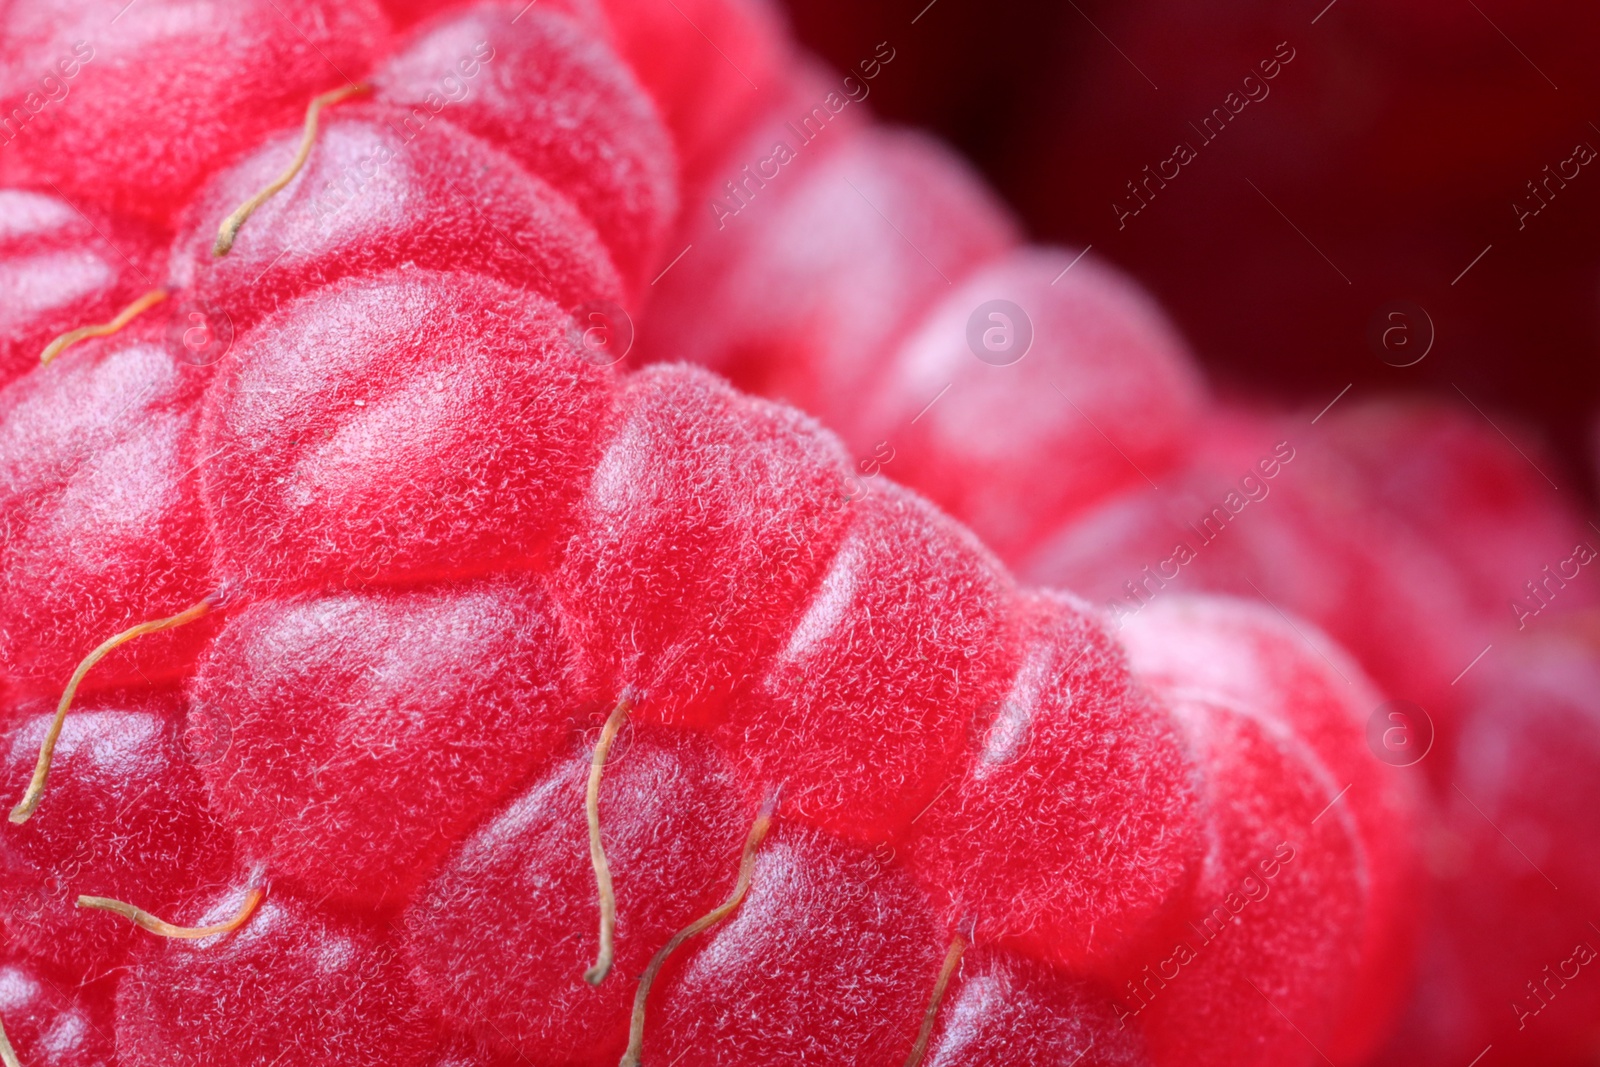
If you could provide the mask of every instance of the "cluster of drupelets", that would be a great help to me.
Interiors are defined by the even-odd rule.
[[[1136,653],[1139,635],[1197,590],[1231,594],[1312,620],[1350,651],[1394,703],[1366,703],[1371,753],[1425,792],[1426,881],[1403,902],[1423,953],[1410,1007],[1383,1062],[1465,1064],[1492,1046],[1498,1063],[1587,1063],[1600,1035],[1600,983],[1577,980],[1579,960],[1597,950],[1600,836],[1589,816],[1600,796],[1600,628],[1595,624],[1598,527],[1583,520],[1575,487],[1530,434],[1496,411],[1329,389],[1328,402],[1291,412],[1208,398],[1183,343],[1150,298],[1087,251],[1026,246],[1003,210],[948,152],[923,138],[858,121],[858,109],[839,107],[855,83],[774,73],[749,51],[737,60],[760,83],[785,85],[711,162],[687,165],[685,221],[666,255],[691,248],[657,283],[640,338],[649,358],[694,357],[749,390],[792,400],[841,433],[856,461],[850,492],[872,494],[881,474],[917,489],[970,527],[1025,579],[1095,597]],[[1254,1040],[1282,1019],[1259,997],[1229,1010],[1239,1026],[1185,1035],[1198,1062],[1286,1062],[1304,1051]],[[1027,317],[1031,346],[981,359],[974,342],[996,300]],[[1139,31],[1195,62],[1161,18],[1139,23]],[[1098,143],[1064,143],[1061,152],[1095,152]],[[916,53],[911,30],[898,52]]]
[[[0,918],[11,941],[0,1017],[25,1063],[426,1065],[691,1064],[1278,1064],[1361,1057],[1386,1028],[1404,978],[1412,883],[1410,782],[1366,753],[1364,721],[1379,699],[1341,652],[1266,607],[1162,597],[1119,639],[1100,612],[1069,596],[1020,588],[969,532],[911,493],[869,478],[836,438],[803,415],[678,363],[619,374],[574,339],[574,314],[659,299],[641,343],[705,361],[859,427],[870,354],[937,314],[917,270],[996,259],[1015,238],[966,177],[907,136],[845,127],[773,182],[839,178],[873,214],[915,198],[922,220],[848,298],[824,276],[861,216],[808,216],[774,196],[774,231],[685,197],[691,256],[674,263],[678,189],[718,189],[725,161],[770,157],[772,118],[831,110],[827,81],[790,60],[760,14],[710,1],[661,16],[643,2],[465,6],[392,39],[384,13],[364,4],[271,3],[203,7],[199,24],[151,0],[123,15],[91,4],[12,3],[0,58],[9,85],[81,38],[97,42],[67,101],[35,115],[0,167],[0,247],[18,302],[2,329],[0,637],[15,723],[4,780],[31,785],[4,836]],[[1196,388],[1151,309],[1117,279],[1049,252],[1020,250],[991,265],[1036,287],[1039,325],[1102,323],[1106,374],[1123,358],[1142,360],[1119,427],[1153,421],[1135,460],[1174,452]],[[1070,429],[1052,437],[1035,423],[1031,442],[1079,465],[1039,485],[1041,516],[1124,484]],[[893,442],[961,430],[962,402],[908,411]],[[707,28],[739,61],[707,70],[690,61],[680,20]],[[997,457],[977,452],[953,468],[974,513]],[[727,265],[770,241],[785,251],[761,280]],[[1013,513],[992,535],[1010,555],[1039,538]],[[899,404],[927,374],[912,359],[876,403]]]

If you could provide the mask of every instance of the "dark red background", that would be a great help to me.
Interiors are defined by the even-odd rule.
[[[1600,400],[1600,160],[1587,166],[1519,233],[1512,203],[1583,140],[1600,150],[1599,5],[1563,0],[1524,6],[1505,0],[1335,0],[1225,0],[1048,0],[896,0],[868,6],[841,0],[789,0],[798,35],[838,67],[847,67],[887,39],[899,54],[870,101],[885,118],[929,127],[961,148],[1021,214],[1037,240],[1085,244],[1136,275],[1159,296],[1196,347],[1219,387],[1321,405],[1349,383],[1358,391],[1422,389],[1539,425],[1559,449],[1569,468],[1551,475],[1565,489],[1593,484],[1590,435]],[[1121,232],[1110,204],[1146,164],[1155,165],[1207,113],[1284,40],[1296,51],[1261,102],[1252,104]],[[1425,361],[1401,370],[1384,364],[1367,341],[1369,322],[1397,297],[1418,302],[1435,322],[1436,342]],[[1490,244],[1494,247],[1453,286],[1451,282]]]

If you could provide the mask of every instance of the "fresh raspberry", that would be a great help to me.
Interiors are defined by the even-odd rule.
[[[198,488],[192,473],[204,460],[198,436],[199,400],[210,375],[180,358],[166,336],[162,307],[123,334],[80,346],[54,364],[36,369],[0,391],[0,513],[6,532],[0,550],[0,647],[6,681],[15,694],[58,693],[80,659],[105,638],[154,616],[179,611],[210,591],[211,536],[198,508]],[[169,683],[179,678],[212,630],[204,623],[144,638],[88,675],[86,687]]]
[[[1374,894],[1370,858],[1363,853],[1358,828],[1346,809],[1317,818],[1340,787],[1315,754],[1285,727],[1246,705],[1182,696],[1173,698],[1174,711],[1187,728],[1206,771],[1210,842],[1185,925],[1168,948],[1128,965],[1120,1010],[1139,1016],[1154,1064],[1223,1063],[1267,1067],[1288,1062],[1309,1062],[1308,1048],[1332,1048],[1367,1021],[1353,1000],[1362,947],[1347,935],[1369,923]]]
[[[1413,1002],[1383,1064],[1442,1064],[1474,1055],[1491,1042],[1508,1062],[1527,1064],[1581,1062],[1600,1038],[1600,989],[1588,980],[1600,947],[1592,901],[1600,898],[1600,845],[1592,815],[1600,801],[1594,769],[1600,763],[1600,633],[1590,612],[1540,619],[1537,630],[1519,642],[1494,649],[1462,682],[1473,690],[1459,731],[1439,738],[1451,783],[1427,855],[1436,880],[1436,904]]]
[[[0,963],[0,1014],[7,1022],[7,1035],[21,1062],[32,1067],[114,1067],[116,1061],[109,989],[104,983],[80,987],[35,961],[12,955]]]
[[[1448,715],[1459,693],[1449,683],[1489,638],[1478,639],[1486,624],[1462,581],[1428,540],[1377,500],[1363,477],[1300,422],[1280,415],[1225,409],[1206,418],[1201,441],[1185,465],[1166,478],[1164,491],[1141,485],[1102,501],[1045,538],[1019,569],[1033,581],[1063,585],[1100,601],[1125,620],[1176,592],[1210,591],[1270,600],[1284,609],[1313,620],[1344,643],[1387,692]]]
[[[1122,632],[1133,671],[1181,711],[1183,699],[1198,698],[1268,720],[1267,731],[1306,751],[1295,759],[1315,766],[1317,784],[1302,787],[1312,795],[1326,787],[1312,813],[1332,803],[1352,824],[1351,836],[1363,873],[1364,915],[1352,949],[1358,966],[1347,1007],[1330,1034],[1329,1054],[1357,1058],[1368,1053],[1392,1022],[1413,949],[1414,901],[1421,891],[1413,848],[1421,782],[1414,773],[1373,759],[1366,740],[1367,723],[1382,701],[1356,664],[1324,635],[1304,623],[1294,623],[1265,604],[1222,597],[1173,597],[1153,604]],[[1195,754],[1201,766],[1213,770],[1224,761],[1219,748],[1214,756]],[[1259,773],[1244,765],[1238,773]]]
[[[436,114],[500,147],[535,175],[566,195],[599,232],[623,276],[636,288],[645,281],[677,209],[674,151],[648,96],[608,46],[587,29],[553,11],[510,3],[485,3],[425,26],[420,36],[390,59],[375,77],[380,97],[408,107],[407,131],[422,128]],[[461,100],[452,104],[440,79],[454,77],[463,84]]]
[[[142,194],[145,217],[179,221],[169,304],[9,386],[0,415],[27,554],[7,555],[4,633],[31,634],[35,599],[69,615],[28,670],[59,677],[88,649],[53,718],[12,730],[11,775],[35,774],[1,849],[8,881],[46,883],[24,947],[113,982],[120,1063],[270,1066],[288,1051],[327,1067],[481,1067],[536,1056],[580,1064],[623,1062],[982,1065],[1004,1059],[1137,1063],[1142,1039],[1098,986],[1196,905],[1189,888],[1231,865],[1314,798],[1281,752],[1344,772],[1362,740],[1317,676],[1234,658],[1272,744],[1191,757],[1165,707],[1209,683],[1201,664],[1135,656],[1131,678],[1110,635],[1075,601],[1022,591],[972,534],[908,491],[852,477],[842,444],[808,417],[680,364],[617,375],[576,340],[573,307],[638,289],[657,264],[676,201],[674,151],[645,92],[585,12],[488,4],[441,13],[385,58],[383,19],[356,11],[358,70],[378,66],[376,101],[342,105],[284,60],[280,87],[308,110],[288,172],[296,119],[264,92],[250,123],[213,130],[233,91],[195,92],[171,116],[215,137],[164,161],[153,185],[129,167],[99,182],[96,204]],[[680,265],[657,338],[848,415],[875,374],[866,356],[905,337],[959,280],[1013,247],[1011,224],[967,174],[914,135],[863,131],[852,114],[726,243]],[[1316,892],[1233,947],[1235,962],[1169,1003],[1246,1012],[1245,1050],[1282,1035],[1235,979],[1266,973],[1316,1028],[1346,1019],[1352,983],[1398,951],[1365,896],[1394,887],[1408,821],[1377,825],[1372,797],[1326,820],[1329,849],[1302,869]],[[778,69],[770,98],[706,108],[671,60],[646,68],[698,163],[738,147],[817,82],[805,69]],[[55,592],[54,523],[72,519],[110,548],[100,617]],[[172,333],[193,315],[228,317],[239,335],[212,373]],[[381,174],[332,211],[323,198],[391,136],[406,138]],[[58,488],[83,483],[159,500],[130,522]],[[803,252],[771,278],[739,276],[755,234]],[[85,767],[83,735],[140,725],[159,752],[130,754],[95,734],[87,747],[122,773]],[[693,10],[750,30],[735,52],[765,56],[760,17],[707,2]],[[120,940],[74,939],[60,922],[73,892],[86,928]],[[459,172],[480,178],[481,211],[449,189]],[[798,303],[773,303],[826,268],[827,283]],[[181,749],[169,687],[181,678],[187,705]],[[171,541],[177,562],[151,577],[140,566]],[[806,358],[762,370],[759,359],[794,343]],[[237,16],[201,7],[206,33]],[[63,548],[65,576],[93,571]],[[111,161],[166,150],[156,138]],[[574,735],[605,714],[598,740]],[[25,464],[45,444],[44,476]]]
[[[24,827],[8,827],[3,843],[5,889],[0,894],[0,914],[12,939],[28,953],[70,973],[97,976],[115,972],[142,933],[119,918],[76,910],[79,893],[136,900],[154,910],[167,913],[187,906],[196,894],[224,883],[232,871],[232,840],[205,805],[202,782],[180,745],[183,703],[176,692],[109,694],[89,701],[67,720],[55,752],[49,801]],[[50,718],[42,715],[25,719],[11,735],[4,761],[6,782],[23,782],[31,772]]]
[[[370,907],[404,902],[453,843],[530,770],[548,761],[570,730],[580,670],[541,584],[526,576],[499,576],[472,582],[258,603],[232,616],[207,651],[191,686],[190,720],[213,808],[237,834],[245,859],[306,887],[317,896],[357,900]],[[213,752],[225,732],[226,750]]]
[[[740,756],[740,768],[751,783],[783,783],[786,803],[798,818],[848,838],[869,843],[897,837],[929,803],[969,740],[969,722],[998,702],[1014,662],[1013,596],[1010,579],[969,534],[910,494],[891,486],[853,506],[852,525],[780,651],[737,702],[722,733],[723,743]]]
[[[940,948],[933,917],[903,871],[882,865],[873,852],[851,848],[813,830],[778,831],[758,854],[749,896],[736,914],[708,934],[655,1005],[644,1049],[651,1062],[671,1063],[676,1057],[693,1055],[695,1063],[713,1067],[763,1063],[823,1064],[853,1067],[899,1061],[911,1045],[939,967]],[[826,1004],[827,1026],[804,1022]]]
[[[398,108],[350,104],[326,116],[312,158],[289,187],[258,209],[225,258],[212,255],[219,220],[280,173],[300,134],[277,138],[211,181],[186,208],[168,268],[172,281],[201,314],[226,315],[229,328],[240,333],[300,294],[346,277],[368,275],[407,265],[436,270],[470,269],[510,285],[542,293],[568,309],[590,301],[622,299],[621,283],[600,238],[566,198],[493,147],[448,122],[431,123],[409,141],[403,123],[408,113]]]
[[[6,109],[5,146],[0,149],[0,182],[58,192],[70,202],[165,224],[207,177],[278,130],[296,125],[312,95],[360,80],[388,41],[389,26],[373,0],[142,0],[135,9],[121,0],[21,0],[7,5],[0,20],[0,96]],[[60,87],[53,94],[44,79]]]
[[[672,134],[688,182],[709,174],[708,168],[729,142],[743,134],[755,116],[791,79],[792,48],[776,6],[763,0],[678,0],[667,6],[648,0],[598,0],[610,17],[617,49],[649,92]]]
[[[107,219],[93,220],[60,199],[39,193],[0,189],[0,286],[8,295],[0,311],[0,385],[33,368],[49,343],[67,331],[112,320],[122,308],[153,287],[151,277],[158,277],[152,239],[138,226],[113,226]]]

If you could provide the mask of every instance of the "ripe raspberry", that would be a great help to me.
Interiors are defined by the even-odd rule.
[[[1317,767],[1318,789],[1329,786],[1314,810],[1337,800],[1354,825],[1354,848],[1360,852],[1366,902],[1356,952],[1358,967],[1351,1004],[1331,1036],[1330,1055],[1364,1056],[1392,1022],[1412,953],[1413,902],[1420,891],[1413,846],[1420,782],[1405,771],[1373,759],[1365,740],[1368,719],[1382,701],[1358,668],[1322,634],[1290,622],[1266,605],[1220,597],[1175,597],[1150,605],[1123,633],[1132,669],[1177,707],[1185,697],[1201,697],[1225,708],[1242,709],[1288,732],[1308,752],[1298,759]],[[1200,765],[1215,768],[1224,759],[1200,754]]]
[[[736,703],[722,735],[724,745],[741,755],[742,770],[752,785],[783,782],[786,802],[799,818],[848,838],[869,843],[897,837],[932,799],[967,740],[967,723],[997,700],[1013,663],[1012,588],[1008,577],[971,536],[909,493],[892,486],[853,505],[850,528],[781,650]]]
[[[164,224],[207,177],[278,130],[296,125],[311,96],[363,77],[388,38],[388,25],[373,0],[328,3],[323,0],[148,0],[129,10],[121,0],[21,0],[6,5],[0,30],[0,100],[30,116],[0,153],[0,180],[9,185],[58,190],[69,202]],[[61,97],[42,97],[38,90],[44,77],[60,86]]]
[[[13,941],[33,956],[69,973],[96,977],[116,971],[142,934],[120,918],[77,910],[76,897],[83,893],[135,901],[160,915],[184,909],[196,894],[224,883],[232,871],[232,840],[206,808],[202,784],[179,744],[183,703],[175,692],[107,694],[86,702],[66,723],[55,752],[49,802],[25,826],[9,827],[3,842],[5,892],[0,893],[0,914]],[[3,765],[6,782],[24,783],[32,769],[50,716],[26,718],[11,734]]]
[[[1588,979],[1600,941],[1591,904],[1600,894],[1600,852],[1592,813],[1600,799],[1593,768],[1600,764],[1600,636],[1589,613],[1539,619],[1539,628],[1520,642],[1496,649],[1462,681],[1473,689],[1459,732],[1439,738],[1451,785],[1440,801],[1439,823],[1429,853],[1437,898],[1412,1004],[1383,1063],[1443,1064],[1493,1044],[1513,1063],[1581,1062],[1600,1036],[1600,991]]]
[[[113,1067],[116,1062],[109,990],[104,984],[77,986],[37,962],[11,955],[0,964],[0,1014],[6,1021],[6,1034],[21,1062],[32,1067]]]
[[[32,368],[52,339],[88,324],[107,322],[143,292],[153,289],[153,243],[140,227],[114,227],[105,219],[94,221],[57,198],[37,193],[0,189],[0,286],[8,296],[0,311],[0,386]]]
[[[214,532],[220,581],[251,593],[444,578],[543,563],[596,452],[595,431],[607,405],[609,372],[572,357],[565,314],[548,301],[469,274],[402,271],[373,278],[351,279],[303,297],[248,334],[208,395],[199,446],[210,459],[200,470],[206,514]]]
[[[0,391],[0,509],[7,533],[0,547],[0,649],[6,683],[16,695],[57,693],[84,654],[108,637],[153,616],[182,610],[212,589],[210,533],[199,512],[194,470],[205,455],[198,442],[199,401],[209,373],[178,358],[164,333],[162,308],[121,335],[79,346],[58,362],[34,370]],[[212,631],[207,621],[197,625],[146,637],[89,674],[86,688],[173,682],[179,677]]]
[[[790,78],[791,48],[775,6],[760,0],[678,0],[668,7],[646,0],[598,0],[610,18],[617,49],[652,96],[673,137],[688,185],[703,174],[721,149],[742,133],[762,106],[779,93]]]
[[[96,473],[95,462],[66,456],[70,430],[108,418],[107,440],[146,431],[119,421],[130,373],[95,395],[96,375],[142,345],[181,361],[168,327],[212,302],[237,315],[239,338],[216,373],[197,372],[172,388],[184,463],[118,466],[119,486],[152,484],[182,534],[187,600],[222,616],[220,632],[186,626],[204,652],[187,680],[186,739],[206,788],[175,754],[171,720],[149,773],[171,784],[148,801],[157,824],[216,848],[150,869],[165,853],[133,833],[94,862],[104,866],[119,899],[83,902],[131,919],[172,944],[133,934],[117,915],[85,914],[139,946],[72,962],[116,971],[116,1041],[122,1063],[271,1065],[288,1049],[329,1067],[497,1065],[527,1052],[581,1064],[994,1062],[1017,1040],[1017,1057],[1140,1056],[1138,1038],[1116,1026],[1089,969],[1108,974],[1189,905],[1201,835],[1254,834],[1233,782],[1281,785],[1274,749],[1228,763],[1202,785],[1161,705],[1124,674],[1108,636],[1073,604],[1020,593],[1000,565],[962,528],[907,491],[849,482],[840,442],[782,405],[751,398],[701,371],[665,365],[623,377],[584,360],[572,349],[570,307],[647,278],[675,204],[672,152],[652,103],[585,17],[492,3],[445,13],[381,63],[377,101],[331,112],[316,138],[301,136],[310,168],[283,176],[271,158],[287,155],[293,115],[228,141],[190,175],[176,157],[167,178],[206,188],[198,201],[147,206],[162,219],[182,219],[171,271],[183,289],[125,336],[72,351],[86,418],[36,370],[15,386],[2,433],[15,435],[18,470],[35,437],[62,448],[58,481]],[[724,285],[735,300],[721,340],[704,351],[725,365],[754,368],[754,353],[802,340],[809,363],[780,372],[816,395],[868,382],[853,346],[900,338],[941,295],[929,251],[954,281],[1011,246],[1008,223],[960,170],[918,168],[939,157],[907,135],[846,134],[772,192],[778,227],[750,219],[749,230],[796,238],[838,275],[800,312],[764,309],[760,280],[741,280],[733,254],[673,277]],[[99,866],[76,867],[88,796],[116,798],[123,784],[84,774],[78,735],[109,713],[133,720],[120,693],[67,717],[54,788],[37,821],[9,832],[7,872],[56,876],[64,893]],[[1297,947],[1271,960],[1276,943],[1241,940],[1239,963],[1302,978],[1295,1009],[1315,1020],[1343,1018],[1349,957],[1387,959],[1384,925],[1341,907],[1273,927]],[[1351,737],[1323,726],[1338,702],[1293,708],[1300,681],[1251,690],[1281,733],[1342,768]],[[318,213],[327,184],[393,133],[416,145],[340,210]],[[481,173],[494,201],[475,219],[450,197],[453,170]],[[864,241],[858,231],[881,211],[914,218],[913,245]],[[1362,817],[1328,821],[1374,869],[1384,844]],[[205,219],[267,177],[207,259]],[[528,262],[469,248],[489,229],[527,235]],[[1239,1004],[1233,969],[1194,987],[1199,1005]],[[162,683],[187,674],[195,645],[168,646],[155,661]],[[48,591],[51,567],[6,559],[8,582]],[[12,737],[14,777],[23,778],[42,720]],[[807,74],[784,71],[763,109],[807,90]],[[998,740],[1019,740],[1015,770],[987,773]],[[573,724],[612,709],[591,747],[573,738]],[[132,685],[131,650],[108,658],[105,678]],[[723,149],[757,133],[695,126]],[[185,101],[186,115],[227,104],[225,92]],[[84,624],[49,648],[94,647]],[[47,836],[59,799],[75,833]],[[1107,823],[1123,849],[1106,851],[1090,824]],[[1118,753],[1106,723],[1133,728]],[[651,68],[668,100],[671,63]]]
[[[961,974],[947,995],[924,1062],[929,1067],[1054,1067],[1075,1063],[1085,1067],[1143,1067],[1148,1061],[1136,1029],[1120,1025],[1107,995],[1094,986],[1062,981],[1061,976],[1040,964],[981,947],[963,956]]]
[[[1121,1009],[1139,1014],[1153,1061],[1160,1067],[1197,1062],[1268,1066],[1309,1060],[1306,1047],[1331,1048],[1367,1021],[1353,1000],[1362,947],[1346,935],[1371,923],[1372,871],[1350,812],[1338,809],[1317,819],[1340,786],[1308,746],[1254,708],[1198,697],[1176,697],[1172,705],[1190,734],[1205,772],[1212,836],[1185,925],[1169,949],[1129,964]]]
[[[303,886],[318,898],[337,897],[373,907],[403,903],[445,852],[530,770],[546,762],[570,731],[579,668],[540,583],[523,575],[466,582],[258,603],[232,616],[208,649],[191,686],[190,723],[198,731],[208,795],[221,818],[237,833],[244,858]],[[213,752],[222,733],[229,739],[223,752]]]

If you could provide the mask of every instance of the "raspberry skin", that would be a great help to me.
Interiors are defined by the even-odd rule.
[[[438,12],[393,45],[377,11],[293,3],[280,16],[199,4],[194,24],[133,41],[127,69],[172,57],[162,81],[196,87],[135,144],[86,168],[85,205],[175,227],[168,305],[19,379],[0,398],[0,459],[20,535],[4,554],[2,635],[25,655],[7,765],[19,785],[47,727],[38,698],[95,642],[175,600],[209,606],[211,617],[112,652],[66,720],[50,793],[0,840],[6,880],[36,887],[23,950],[112,986],[119,1063],[270,1067],[288,1050],[330,1067],[495,1067],[529,1056],[587,1065],[648,1062],[983,1065],[996,1062],[1177,1063],[1186,1019],[1249,1018],[1246,1027],[1214,1025],[1213,1057],[1303,1055],[1239,980],[1257,975],[1323,1038],[1389,994],[1371,975],[1404,954],[1377,896],[1403,884],[1405,796],[1365,798],[1327,816],[1252,928],[1134,1022],[1102,986],[1219,891],[1361,758],[1350,704],[1271,633],[1202,612],[1175,622],[1177,654],[1152,637],[1126,662],[1104,623],[1067,596],[1024,591],[974,534],[910,490],[859,477],[838,437],[798,410],[677,362],[624,373],[584,358],[572,312],[594,300],[636,303],[668,254],[681,166],[699,183],[818,82],[743,7],[699,0],[690,7],[773,73],[771,94],[710,104],[677,55],[647,56],[634,24],[603,28],[596,7],[481,4]],[[652,342],[849,420],[880,373],[866,356],[903,343],[961,281],[1023,261],[1010,220],[973,178],[919,136],[871,129],[852,112],[721,242],[667,274]],[[256,15],[264,41],[240,72],[247,89],[276,61],[273,91],[242,105],[233,86],[202,87],[192,44]],[[128,110],[97,78],[38,127],[89,153]],[[294,139],[309,98],[342,82],[300,61],[321,42],[375,82],[373,100],[342,103]],[[171,333],[192,306],[226,313],[238,338],[214,369],[187,364]],[[226,211],[267,191],[298,142],[308,161],[216,248],[208,233]],[[763,240],[806,251],[773,278],[740,273]],[[1131,298],[1114,316],[1141,352],[1164,344]],[[0,47],[0,83],[39,49],[20,36]],[[1246,640],[1207,655],[1239,672],[1231,690],[1188,653]],[[867,238],[885,215],[907,223],[910,242]],[[582,729],[610,711],[600,744]],[[32,0],[2,17],[41,18]],[[1020,270],[1037,286],[1048,256]]]
[[[140,294],[154,287],[156,241],[140,226],[87,217],[66,202],[47,194],[13,189],[0,190],[0,286],[8,295],[0,310],[0,386],[34,368],[46,346],[57,336],[87,324],[108,321]]]
[[[396,907],[406,901],[453,844],[531,771],[548,762],[570,733],[582,673],[549,598],[533,576],[511,574],[474,581],[260,602],[232,615],[208,650],[191,685],[189,717],[200,733],[202,757],[221,731],[232,740],[223,753],[204,762],[203,772],[212,807],[237,836],[243,856],[321,898],[356,901],[369,908]]]
[[[71,202],[165,227],[205,178],[279,129],[296,126],[310,96],[363,77],[389,40],[389,24],[372,0],[204,0],[155,0],[119,15],[120,3],[109,0],[26,0],[6,6],[0,27],[0,96],[11,118],[19,105],[33,114],[0,152],[0,183],[59,191]],[[44,76],[56,77],[66,94],[38,110],[28,96]]]
[[[199,446],[200,399],[211,375],[186,361],[168,339],[160,307],[123,334],[79,346],[60,362],[36,368],[0,391],[0,508],[7,532],[0,550],[0,673],[15,696],[57,695],[80,658],[104,639],[158,613],[178,611],[213,590],[211,533],[200,512],[194,471],[206,455]],[[168,684],[179,681],[213,629],[209,620],[137,641],[86,678],[85,689],[124,685]]]
[[[170,256],[169,277],[196,305],[226,313],[235,331],[242,332],[296,297],[347,277],[369,276],[406,265],[439,271],[468,270],[548,297],[566,309],[597,300],[622,300],[622,287],[610,257],[591,225],[564,196],[486,142],[445,121],[430,124],[411,140],[402,126],[407,112],[396,107],[350,103],[326,115],[314,155],[291,185],[256,211],[225,259],[212,255],[218,220],[278,174],[299,140],[298,133],[277,137],[207,183],[184,212]]]

